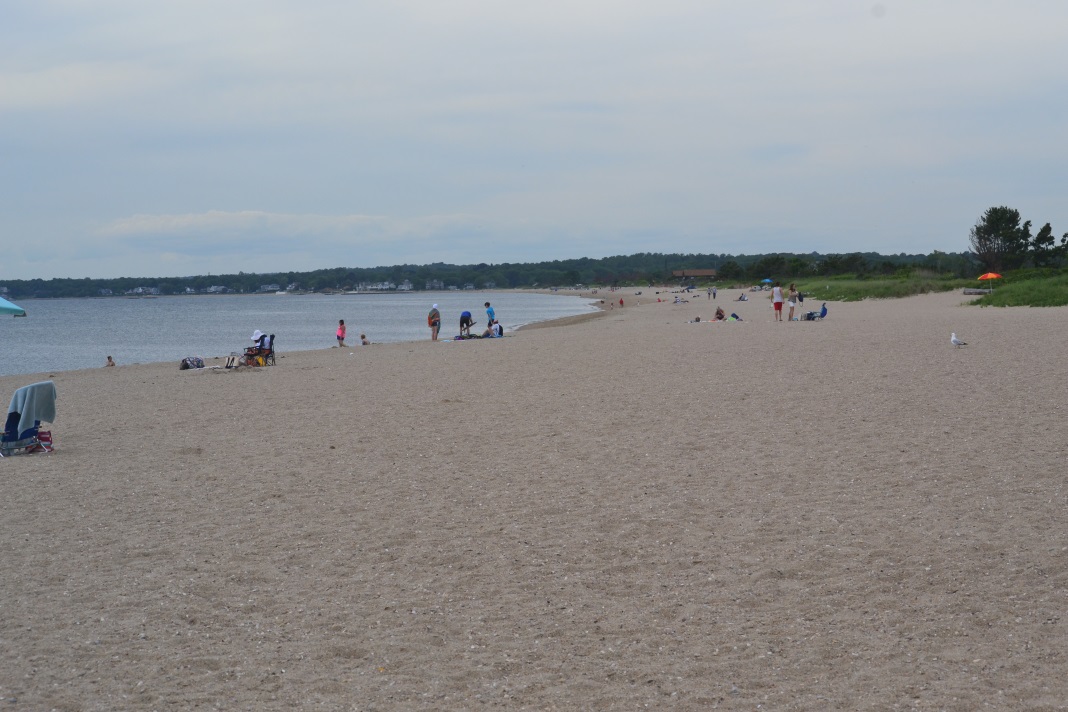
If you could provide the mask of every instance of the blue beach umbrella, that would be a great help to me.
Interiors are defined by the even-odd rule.
[[[760,281],[762,281],[762,283],[772,283],[773,281],[773,280],[769,278],[766,278]]]
[[[17,317],[26,317],[26,311],[20,307],[12,303],[1,297],[0,298],[0,314],[11,314]]]

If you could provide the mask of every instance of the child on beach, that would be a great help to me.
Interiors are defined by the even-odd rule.
[[[111,355],[108,355],[105,367],[114,367],[116,364]]]
[[[336,334],[337,342],[339,347],[346,347],[344,341],[346,333],[346,327],[343,319],[339,321],[339,325]]]
[[[371,345],[371,343],[366,336],[366,334],[361,333],[360,337],[361,339],[361,345]]]

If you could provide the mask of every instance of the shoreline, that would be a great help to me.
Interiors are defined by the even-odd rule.
[[[17,377],[30,377],[46,374],[53,374],[74,371],[92,371],[101,366],[91,365],[70,369],[47,369],[32,372],[0,375],[0,378]],[[217,363],[221,364],[235,350],[235,346],[226,346],[229,350],[213,355],[203,355],[210,352],[210,348],[196,353],[186,353],[186,355],[197,355],[202,357],[207,364]],[[156,364],[177,364],[180,360],[173,357],[162,360],[138,360],[124,361],[120,356],[118,367],[123,368]],[[563,317],[552,317],[536,322],[526,323],[512,329],[508,333],[514,333],[548,321],[565,320],[573,316],[580,316],[584,314],[597,312],[584,312]],[[314,348],[297,348],[286,351],[284,342],[279,353],[280,358],[286,355],[332,349],[333,345],[324,345]],[[592,307],[593,298],[587,298],[580,294],[558,294],[544,292],[548,296],[565,296],[580,299],[584,307]],[[421,335],[412,339],[381,342],[375,342],[371,345],[417,343],[425,337]],[[496,293],[506,292],[522,295],[543,294],[543,292],[527,290],[496,290]],[[178,296],[221,296],[225,297],[242,296],[276,296],[250,294],[248,295],[174,295]],[[357,348],[360,344],[354,343],[347,348]],[[243,350],[244,346],[237,346],[238,351]],[[329,296],[341,297],[345,295],[338,294]],[[115,349],[111,348],[112,353],[116,353]],[[83,298],[68,298],[78,300]],[[425,340],[430,340],[427,334]],[[12,358],[11,363],[17,362]]]

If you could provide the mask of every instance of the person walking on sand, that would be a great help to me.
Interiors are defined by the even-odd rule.
[[[339,321],[339,325],[336,332],[337,346],[340,347],[346,347],[344,341],[346,334],[346,327],[343,319]]]
[[[714,285],[711,290],[712,298],[714,300],[716,299],[717,291],[717,289]]]
[[[428,325],[431,329],[432,337],[431,335],[432,341],[437,341],[440,326],[441,316],[437,304],[433,304],[432,308],[429,313],[427,319]]]
[[[621,297],[619,300],[619,305],[621,308],[624,307],[624,299]]]
[[[787,299],[789,308],[788,317],[788,321],[794,321],[795,308],[798,302],[798,293],[795,284],[791,283],[789,287]]]
[[[781,322],[782,320],[783,292],[779,282],[775,282],[771,292],[771,297],[773,305],[774,315],[775,320]]]

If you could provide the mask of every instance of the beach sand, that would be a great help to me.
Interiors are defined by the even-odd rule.
[[[960,293],[830,305],[825,322],[774,323],[766,299],[731,303],[735,290],[722,290],[716,303],[743,316],[744,323],[685,323],[714,309],[703,293],[682,305],[663,303],[648,289],[600,317],[488,341],[404,343],[284,354],[275,368],[182,372],[173,363],[0,378],[0,393],[52,376],[59,392],[54,454],[0,459],[0,707],[16,710],[595,709],[1068,709],[1068,486],[1066,481],[1068,309],[967,308]],[[952,348],[951,330],[970,345]]]

